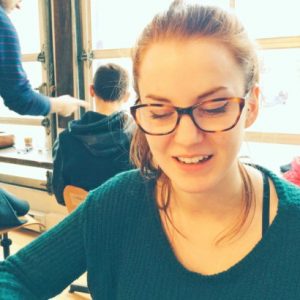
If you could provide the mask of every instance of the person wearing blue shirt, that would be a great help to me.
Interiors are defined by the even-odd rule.
[[[22,66],[20,45],[18,36],[15,28],[7,14],[14,10],[16,8],[20,8],[20,0],[0,0],[0,96],[4,99],[4,104],[10,109],[21,115],[40,115],[44,116],[50,113],[58,113],[63,116],[68,116],[81,106],[83,107],[87,107],[87,102],[65,95],[55,98],[45,96],[34,91]]]

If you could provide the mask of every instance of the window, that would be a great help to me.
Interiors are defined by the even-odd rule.
[[[135,43],[136,38],[138,34],[151,19],[156,12],[168,6],[173,1],[169,0],[149,1],[144,1],[128,0],[124,1],[114,0],[106,1],[92,0],[91,2],[92,36],[92,45],[93,49],[108,49],[127,48],[132,47]]]
[[[254,38],[266,38],[275,37],[296,36],[300,36],[299,8],[299,4],[298,0],[263,0],[265,1],[257,0],[246,1],[242,0],[236,0],[235,5],[236,11],[239,16],[248,30]]]
[[[300,104],[300,48],[289,48],[285,49],[274,49],[261,51],[261,77],[260,81],[261,93],[261,103],[260,116],[251,129],[255,131],[284,133],[295,134],[300,134],[300,122],[295,121],[299,118]]]
[[[31,0],[29,1],[22,1],[21,10],[15,10],[9,15],[18,33],[20,41],[22,53],[37,53],[40,51],[40,47],[41,43],[40,38],[39,13],[38,0]]]

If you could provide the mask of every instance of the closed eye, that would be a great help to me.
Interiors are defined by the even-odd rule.
[[[208,101],[204,103],[198,107],[201,114],[217,115],[220,114],[227,112],[230,105],[230,103],[229,101],[224,99],[225,100],[219,101]]]
[[[146,111],[149,118],[150,117],[152,119],[166,119],[174,115],[176,112],[173,108],[174,107],[165,106],[161,105],[163,106],[147,106],[147,109],[145,109],[145,113]]]
[[[174,112],[172,111],[166,113],[162,112],[154,112],[150,111],[150,114],[152,115],[150,115],[152,119],[160,119],[167,118],[174,114]]]

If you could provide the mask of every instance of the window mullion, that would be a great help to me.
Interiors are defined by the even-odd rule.
[[[262,49],[273,49],[292,48],[300,48],[300,36],[292,36],[290,37],[281,37],[267,38],[263,38],[257,39],[257,42]]]

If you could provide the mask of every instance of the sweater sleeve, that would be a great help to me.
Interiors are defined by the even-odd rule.
[[[85,203],[56,226],[43,234],[30,244],[0,263],[0,299],[20,299],[24,300],[43,299],[49,299],[58,294],[77,278],[86,271],[86,261],[85,232],[87,216],[86,216]]]
[[[50,110],[50,103],[49,98],[34,91],[31,86],[22,65],[20,45],[16,30],[8,17],[2,8],[0,6],[0,94],[3,99],[6,106],[10,109],[22,115],[47,115]]]

